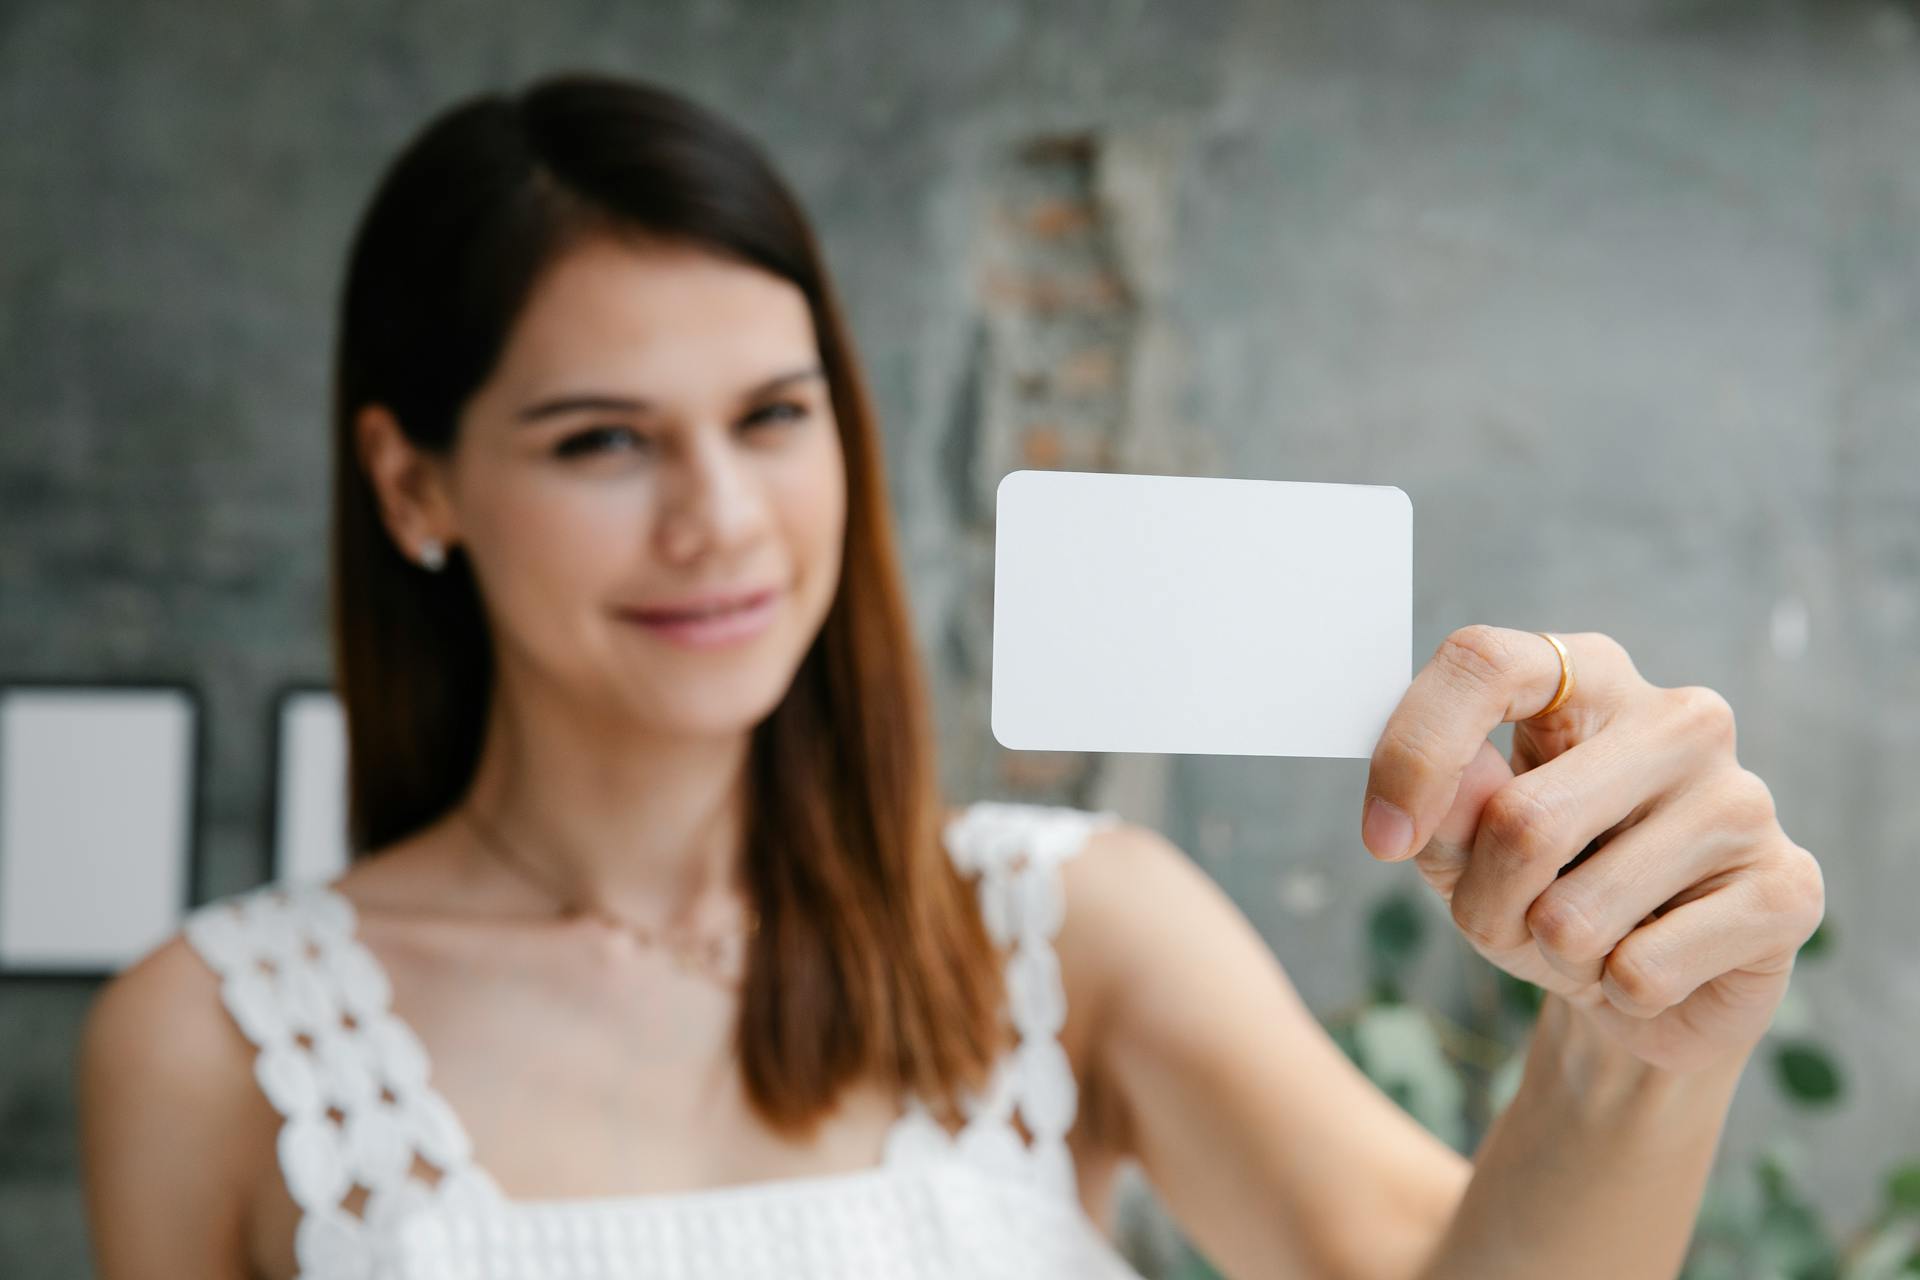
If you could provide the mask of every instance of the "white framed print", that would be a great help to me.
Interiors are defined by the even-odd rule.
[[[331,689],[319,686],[290,685],[275,699],[271,820],[272,878],[277,881],[331,880],[348,866],[345,720],[342,706]]]
[[[97,976],[119,971],[167,939],[179,926],[190,904],[193,882],[197,787],[203,736],[198,696],[188,685],[8,683],[0,686],[0,972]]]

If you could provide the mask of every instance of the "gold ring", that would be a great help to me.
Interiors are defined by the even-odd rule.
[[[1543,631],[1536,633],[1549,641],[1557,651],[1561,667],[1559,684],[1551,701],[1542,710],[1527,718],[1532,719],[1543,717],[1560,708],[1572,693],[1574,682],[1569,654],[1563,642],[1555,635]]]

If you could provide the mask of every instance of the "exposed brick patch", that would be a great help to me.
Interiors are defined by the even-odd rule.
[[[1162,127],[1043,136],[1008,148],[982,175],[972,272],[977,310],[940,455],[956,523],[954,587],[938,628],[952,686],[942,727],[952,785],[972,795],[1012,793],[1032,799],[1104,808],[1117,786],[1148,812],[1158,812],[1167,783],[1166,762],[1129,755],[1010,751],[991,738],[990,716],[995,491],[1001,478],[1016,469],[1213,474],[1211,439],[1181,422],[1179,387],[1182,343],[1163,304],[1172,270],[1173,213],[1187,134],[1172,122]],[[1068,641],[1097,645],[1099,636],[1068,637]]]
[[[1120,464],[1122,432],[1130,411],[1129,375],[1140,321],[1140,304],[1113,224],[1117,209],[1102,193],[1101,167],[1108,141],[1095,134],[1072,134],[1034,139],[1013,149],[992,176],[976,278],[981,321],[967,375],[979,381],[956,396],[955,426],[966,423],[968,435],[951,441],[947,456],[965,468],[952,476],[958,507],[977,514],[971,523],[991,546],[993,489],[1011,469],[1113,470]],[[981,724],[982,755],[990,772],[982,789],[1068,803],[1084,803],[1094,779],[1094,758],[1083,753],[1013,752],[998,746]],[[954,621],[953,650],[991,658],[991,559],[965,597],[970,603]],[[980,693],[973,705],[988,706],[990,670],[961,672]]]

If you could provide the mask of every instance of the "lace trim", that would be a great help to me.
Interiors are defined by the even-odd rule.
[[[377,1275],[404,1236],[394,1228],[425,1206],[492,1212],[514,1204],[473,1160],[471,1142],[453,1109],[431,1087],[428,1054],[410,1027],[391,1012],[391,984],[379,962],[359,940],[352,902],[322,883],[270,884],[205,905],[190,913],[182,932],[222,979],[222,1000],[257,1052],[254,1077],[284,1122],[276,1144],[289,1193],[303,1212],[293,1242],[302,1276],[359,1277]],[[1066,996],[1052,940],[1065,918],[1059,866],[1119,814],[1048,805],[980,800],[945,826],[945,843],[962,874],[976,877],[985,926],[996,945],[1008,951],[1004,1016],[1019,1035],[984,1087],[961,1098],[965,1124],[952,1135],[915,1096],[887,1137],[881,1169],[954,1153],[997,1176],[1040,1184],[1077,1204],[1076,1176],[1065,1139],[1077,1109],[1077,1086],[1058,1034],[1065,1022]],[[1024,1140],[1012,1122],[1016,1112],[1031,1138]]]
[[[984,922],[995,944],[1008,950],[1006,1015],[1019,1036],[1014,1050],[999,1061],[986,1085],[960,1100],[966,1120],[957,1134],[949,1134],[918,1097],[909,1099],[907,1116],[889,1142],[889,1159],[910,1159],[954,1149],[971,1161],[1008,1178],[1032,1180],[1077,1203],[1076,1175],[1065,1138],[1077,1110],[1078,1093],[1071,1063],[1058,1037],[1066,1016],[1066,993],[1052,940],[1065,919],[1060,865],[1083,847],[1093,831],[1119,822],[1118,813],[1030,803],[979,801],[948,823],[943,835],[961,873],[976,876]],[[1024,1141],[1012,1122],[1016,1111],[1030,1138]]]
[[[390,980],[356,935],[352,903],[319,883],[265,886],[197,908],[182,927],[189,941],[222,979],[222,1001],[257,1050],[253,1075],[283,1121],[276,1144],[289,1194],[303,1212],[293,1243],[302,1274],[334,1277],[374,1275],[387,1228],[426,1204],[482,1203],[492,1188],[486,1175],[470,1164],[471,1142],[454,1112],[428,1084],[428,1054],[409,1027],[390,1012]]]

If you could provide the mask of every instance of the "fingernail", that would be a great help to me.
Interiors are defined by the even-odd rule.
[[[1407,855],[1414,833],[1413,823],[1407,814],[1398,807],[1376,795],[1370,798],[1363,821],[1362,839],[1365,845],[1378,859],[1397,859]]]

